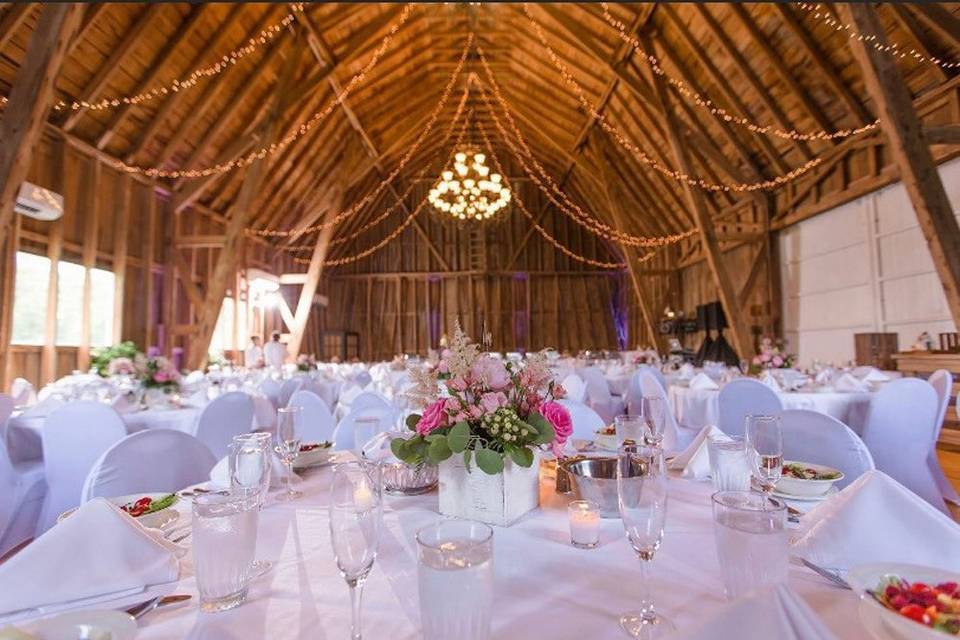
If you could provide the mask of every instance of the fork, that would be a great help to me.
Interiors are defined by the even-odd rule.
[[[852,586],[836,572],[817,565],[804,558],[800,558],[801,562],[807,567],[819,575],[827,579],[835,585],[843,589],[852,590]]]

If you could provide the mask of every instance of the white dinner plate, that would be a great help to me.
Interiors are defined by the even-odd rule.
[[[319,447],[306,452],[299,453],[293,462],[293,469],[304,469],[326,465],[331,463],[333,458],[333,449],[332,444],[327,447]],[[313,443],[302,443],[305,444],[315,444]]]
[[[133,640],[137,633],[138,627],[132,616],[123,612],[106,610],[87,610],[66,613],[32,623],[22,628],[37,640],[75,640],[79,639],[100,640]]]
[[[180,512],[173,508],[180,498],[177,498],[172,505],[162,510],[137,517],[136,521],[145,527],[160,529],[166,531],[180,518]],[[118,507],[148,496],[153,499],[158,499],[170,494],[162,493],[142,493],[106,499]],[[64,512],[57,518],[58,523],[75,512],[77,508],[73,508]]]
[[[833,486],[824,494],[816,496],[804,496],[785,493],[777,490],[772,491],[772,495],[781,498],[792,501],[811,502],[822,502],[839,492],[836,486]]]

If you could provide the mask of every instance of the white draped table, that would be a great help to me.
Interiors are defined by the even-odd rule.
[[[617,639],[624,637],[616,622],[621,613],[636,607],[640,591],[638,559],[627,543],[620,520],[604,520],[599,549],[579,550],[569,545],[566,500],[553,494],[552,481],[543,481],[542,507],[509,528],[494,527],[495,589],[493,623],[493,638]],[[139,640],[177,638],[202,639],[338,639],[348,637],[350,612],[348,590],[338,573],[331,549],[327,507],[330,468],[312,470],[301,485],[306,496],[293,503],[279,503],[272,499],[261,513],[257,556],[275,562],[273,570],[253,583],[247,603],[233,610],[216,614],[199,613],[196,603],[197,594],[190,553],[185,557],[180,582],[168,591],[195,596],[188,605],[147,614],[140,622]],[[724,603],[715,548],[708,485],[675,478],[671,480],[665,539],[650,572],[656,605],[681,628],[701,621]],[[363,603],[364,638],[420,638],[415,531],[438,519],[436,492],[420,497],[386,497],[381,551],[365,588]],[[863,638],[855,594],[829,586],[826,581],[800,566],[791,566],[790,584],[840,638]]]
[[[869,392],[840,393],[841,392],[780,392],[778,395],[785,409],[806,409],[829,415],[841,421],[859,435],[862,431],[866,421],[872,396]],[[676,419],[682,425],[698,429],[708,425],[717,425],[719,413],[719,390],[697,389],[671,384],[668,391],[670,405]]]

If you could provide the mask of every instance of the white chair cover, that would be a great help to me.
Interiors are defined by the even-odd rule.
[[[93,401],[76,401],[67,404],[51,413],[46,419],[42,434],[43,463],[48,490],[36,531],[38,536],[55,524],[57,518],[63,511],[79,506],[84,482],[88,473],[102,453],[127,435],[125,424],[117,412],[104,404]]]
[[[571,373],[562,380],[561,385],[566,392],[565,398],[582,404],[586,399],[586,386],[582,378],[575,373]]]
[[[323,399],[311,391],[301,390],[294,393],[289,402],[288,406],[301,408],[303,413],[298,435],[303,442],[312,443],[324,441],[332,442],[335,428],[335,422],[333,416]]]
[[[41,510],[46,489],[42,461],[32,461],[13,464],[9,457],[4,438],[0,438],[0,558],[13,548],[33,537]],[[15,406],[13,397],[0,393],[0,427],[5,437],[7,422]]]
[[[956,505],[960,505],[960,496],[946,476],[940,465],[936,450],[936,443],[939,437],[952,394],[953,375],[948,371],[942,369],[935,371],[927,381],[933,386],[938,395],[939,409],[936,434],[933,447],[928,458],[928,464],[944,499]]]
[[[364,434],[366,441],[380,433],[391,430],[393,426],[394,414],[392,410],[385,410],[381,408],[369,409],[351,410],[339,421],[333,433],[334,450],[353,450],[358,449],[367,442],[356,443],[355,435],[356,423],[361,419],[374,417],[379,420],[379,428],[370,433]]]
[[[115,444],[102,454],[88,474],[83,487],[81,502],[86,502],[97,497],[116,497],[139,493],[163,492],[172,493],[194,484],[206,481],[216,460],[206,445],[187,433],[170,429],[148,429],[128,436]]]
[[[930,383],[917,378],[904,378],[884,384],[872,400],[866,424],[863,431],[863,438],[874,459],[877,469],[889,475],[938,509],[949,514],[938,484],[928,464],[930,453],[936,442],[939,427],[937,420],[940,410],[936,391]]]
[[[301,389],[304,383],[304,377],[299,376],[287,380],[283,382],[278,398],[278,407],[286,407],[293,393]]]
[[[367,410],[367,409],[393,412],[394,408],[392,404],[386,397],[379,393],[372,391],[364,391],[353,398],[349,406],[351,411]]]
[[[658,368],[643,364],[638,366],[636,371],[629,382],[625,399],[626,405],[626,412],[630,415],[640,415],[641,411],[641,400],[643,396],[640,383],[640,373],[647,372],[655,378],[666,394],[667,390],[667,383],[661,371]]]
[[[592,366],[579,369],[578,373],[585,383],[586,387],[586,404],[592,408],[608,423],[612,422],[614,417],[623,413],[624,409],[622,399],[613,396],[610,391],[609,385],[599,367]]]
[[[366,388],[373,380],[371,374],[366,371],[360,371],[351,377],[352,382],[362,389]]]
[[[220,459],[226,455],[233,436],[250,432],[253,424],[253,402],[249,395],[238,391],[226,393],[214,399],[202,410],[197,422],[196,437],[208,447],[216,459]]]
[[[570,399],[563,399],[558,401],[563,406],[567,409],[570,415],[573,428],[573,432],[568,441],[574,438],[586,440],[593,440],[596,436],[596,431],[604,427],[605,423],[600,415],[586,404]]]
[[[785,459],[824,465],[837,469],[844,473],[845,478],[835,484],[841,489],[849,485],[863,474],[875,468],[873,459],[865,444],[850,428],[831,416],[811,410],[784,410],[780,415],[782,420],[783,454]]]
[[[258,390],[271,401],[275,408],[279,408],[281,406],[279,402],[282,385],[278,380],[268,376],[261,381],[258,387]]]
[[[758,380],[743,378],[731,381],[721,388],[718,397],[718,427],[726,434],[732,436],[743,436],[745,429],[745,418],[750,415],[775,415],[780,413],[783,409],[781,401],[775,392]]]
[[[685,438],[688,442],[681,444],[679,427],[673,415],[667,393],[663,387],[651,371],[647,370],[641,370],[637,372],[641,394],[641,398],[652,397],[660,398],[665,414],[665,426],[662,447],[665,451],[675,451],[686,446],[696,434],[690,430],[689,437]],[[638,403],[638,409],[642,406]]]
[[[33,404],[36,400],[36,395],[34,386],[29,381],[19,376],[12,381],[10,389],[10,395],[12,398],[15,406],[23,406]]]

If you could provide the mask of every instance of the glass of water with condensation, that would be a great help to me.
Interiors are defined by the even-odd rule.
[[[207,494],[195,498],[193,502],[192,530],[194,563],[201,610],[205,612],[216,612],[233,608],[241,604],[246,597],[256,546],[259,502],[256,496]]]

